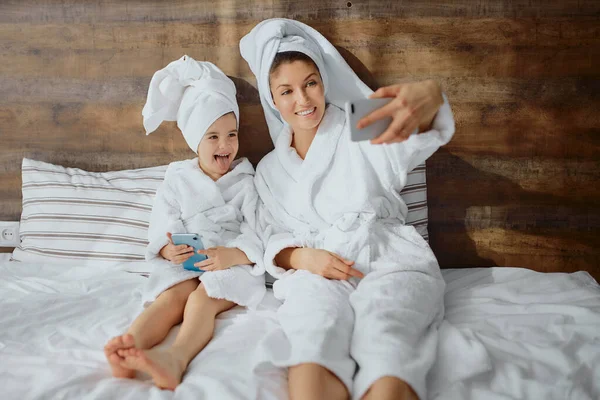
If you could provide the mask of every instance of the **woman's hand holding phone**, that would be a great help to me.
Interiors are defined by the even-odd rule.
[[[169,243],[163,247],[160,251],[160,255],[165,259],[173,263],[177,264],[181,264],[192,256],[194,255],[193,248],[190,246],[184,244],[178,245],[173,244],[172,238],[172,234],[168,231],[167,235]]]
[[[444,102],[440,85],[434,81],[430,80],[421,82],[398,84],[380,88],[369,97],[370,99],[393,98],[389,103],[367,115],[358,121],[357,128],[362,129],[381,119],[391,117],[392,120],[387,129],[379,136],[371,140],[371,144],[379,144],[399,142],[406,140],[417,129],[421,132],[429,129],[438,110]]]

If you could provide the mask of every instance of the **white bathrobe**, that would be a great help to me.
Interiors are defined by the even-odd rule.
[[[200,279],[210,297],[229,300],[243,306],[254,307],[261,301],[265,293],[265,289],[262,242],[254,231],[256,227],[256,210],[258,197],[253,182],[254,170],[250,162],[245,158],[234,161],[231,171],[220,178],[215,182],[200,169],[197,158],[169,164],[164,181],[157,192],[151,216],[149,231],[149,244],[147,248],[146,259],[155,265],[143,295],[143,300],[145,307],[156,299],[162,292],[176,284],[189,279]],[[201,272],[187,271],[179,264],[175,265],[162,258],[158,252],[168,243],[167,232],[176,233],[195,233],[200,235],[205,248],[219,246],[236,247],[243,251],[255,265],[238,265],[225,270]]]
[[[266,356],[272,364],[286,367],[304,363],[317,363],[327,368],[339,377],[355,398],[361,398],[374,381],[384,376],[395,376],[409,383],[422,400],[426,398],[425,377],[435,360],[438,325],[442,322],[444,285],[436,258],[428,245],[413,227],[404,225],[408,210],[399,193],[405,184],[408,172],[426,159],[440,146],[448,142],[454,133],[454,120],[446,98],[433,123],[432,130],[411,137],[403,143],[387,145],[372,145],[368,142],[351,142],[343,110],[329,105],[304,161],[291,146],[292,133],[286,125],[275,138],[275,149],[258,164],[255,181],[260,198],[258,216],[259,231],[263,234],[266,270],[278,279],[274,285],[274,296],[285,301],[277,313],[285,335],[271,334],[273,353]],[[349,281],[330,280],[303,270],[285,270],[275,265],[274,257],[286,247],[307,247],[328,250],[357,263],[353,265],[367,276],[361,280],[353,278]]]

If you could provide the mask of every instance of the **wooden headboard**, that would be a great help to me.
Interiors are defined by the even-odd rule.
[[[570,0],[558,2],[524,1],[448,2],[412,1],[247,1],[181,0],[174,2],[155,0],[119,1],[115,0],[15,1],[0,2],[0,220],[18,220],[20,215],[20,161],[24,157],[97,171],[152,166],[192,156],[174,123],[166,123],[148,138],[143,132],[141,112],[152,73],[185,54],[215,63],[236,81],[241,109],[241,153],[255,163],[271,148],[253,77],[238,48],[239,39],[261,20],[277,16],[294,18],[312,25],[334,43],[357,72],[372,86],[432,78],[441,82],[450,99],[457,121],[457,134],[451,143],[427,161],[431,245],[442,266],[518,266],[544,271],[586,270],[600,279],[600,162],[600,1]]]

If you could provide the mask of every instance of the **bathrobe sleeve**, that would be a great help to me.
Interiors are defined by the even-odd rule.
[[[186,230],[181,219],[181,206],[177,200],[178,196],[173,186],[170,181],[176,178],[167,173],[163,182],[157,191],[154,202],[151,214],[148,232],[148,237],[149,243],[146,250],[146,260],[149,261],[161,257],[159,253],[162,248],[169,243],[167,232],[174,233],[185,233]]]
[[[275,257],[284,249],[288,248],[311,247],[304,236],[297,235],[285,228],[275,219],[268,206],[260,200],[257,211],[257,223],[263,244],[264,250],[264,267],[266,271],[274,277],[278,279],[291,272],[278,266],[275,262]]]
[[[287,213],[283,205],[278,202],[272,191],[275,182],[279,182],[290,178],[280,174],[283,168],[272,151],[264,157],[256,168],[255,185],[259,195],[259,200],[257,208],[257,230],[263,243],[264,253],[264,268],[269,274],[278,279],[292,272],[276,265],[275,258],[281,250],[287,248],[310,247],[312,243],[311,236],[307,229],[307,226]]]
[[[413,134],[405,142],[386,145],[380,145],[385,153],[386,158],[389,160],[391,167],[397,177],[404,176],[428,158],[440,147],[448,143],[454,134],[455,130],[455,125],[453,115],[446,95],[444,94],[444,101],[432,123],[432,128],[428,131],[418,134]]]
[[[242,220],[240,226],[240,235],[236,238],[228,243],[226,247],[234,247],[243,251],[251,262],[255,265],[251,272],[255,275],[260,275],[264,273],[263,252],[263,244],[257,230],[257,216],[258,194],[254,185],[253,177],[249,177],[244,187],[245,194],[242,202],[241,209]]]

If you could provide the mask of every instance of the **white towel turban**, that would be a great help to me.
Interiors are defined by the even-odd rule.
[[[278,52],[295,51],[303,53],[312,59],[319,69],[325,89],[326,102],[343,109],[345,102],[367,97],[373,92],[367,85],[362,82],[331,43],[317,31],[309,26],[300,22],[288,19],[275,18],[262,21],[240,40],[240,47],[241,55],[247,62],[256,77],[259,94],[273,143],[285,123],[276,109],[271,96],[269,84],[269,72],[275,56]]]
[[[210,62],[199,62],[185,55],[178,60],[172,62],[154,74],[149,87],[146,103],[142,111],[144,127],[147,135],[153,132],[164,121],[176,121],[189,147],[196,153],[200,142],[209,127],[220,117],[230,112],[234,112],[239,127],[239,109],[236,99],[236,89],[234,84],[220,69]]]

